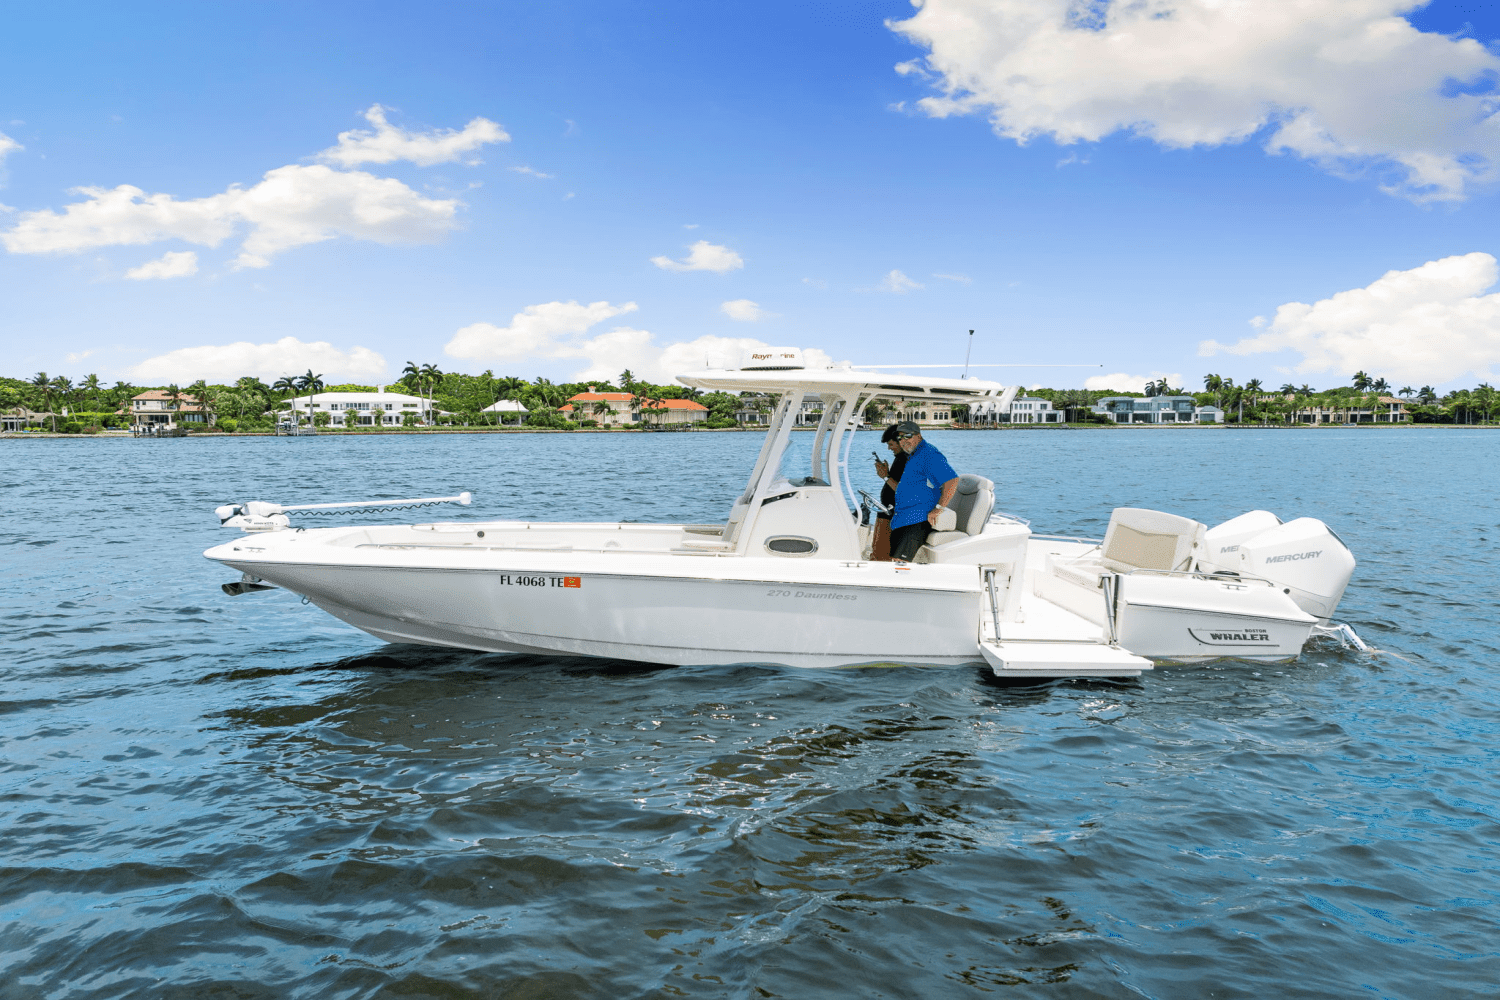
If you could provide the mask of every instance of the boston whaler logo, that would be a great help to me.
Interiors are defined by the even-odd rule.
[[[1267,564],[1314,559],[1321,555],[1322,550],[1316,550],[1307,552],[1286,554],[1268,557],[1263,561]]]
[[[1267,630],[1254,628],[1217,630],[1188,628],[1188,632],[1194,639],[1203,644],[1210,645],[1274,645],[1273,639]]]

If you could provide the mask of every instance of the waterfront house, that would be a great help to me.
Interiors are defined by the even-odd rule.
[[[693,399],[664,399],[660,400],[644,400],[641,404],[641,411],[644,417],[652,423],[667,424],[692,424],[706,421],[709,414],[707,407]]]
[[[971,407],[969,422],[973,424],[1001,424],[1005,423],[1026,424],[1056,424],[1064,422],[1064,414],[1054,408],[1051,402],[1041,397],[1020,396],[1004,404],[997,400],[981,400]]]
[[[592,386],[589,391],[576,394],[558,411],[568,419],[579,421],[593,419],[603,426],[616,426],[627,423],[640,423],[644,419],[653,424],[692,424],[708,419],[708,409],[697,401],[689,399],[674,399],[650,400],[630,393],[614,392],[596,392]]]
[[[924,429],[946,428],[951,426],[956,416],[948,403],[935,402],[931,403],[917,401],[909,404],[903,409],[889,418],[891,422],[902,421],[914,422]]]
[[[490,414],[496,414],[499,422],[504,424],[507,414],[515,414],[515,422],[521,422],[529,411],[519,401],[510,399],[502,399],[482,409],[481,413]]]
[[[1402,399],[1389,396],[1379,396],[1375,406],[1333,405],[1306,406],[1294,411],[1293,421],[1310,424],[1404,423],[1411,420]]]
[[[1224,423],[1224,410],[1215,406],[1198,406],[1192,395],[1161,395],[1150,397],[1102,397],[1092,408],[1093,413],[1104,416],[1118,423],[1143,424]]]
[[[205,412],[200,400],[195,396],[180,393],[175,404],[170,394],[161,390],[148,390],[132,397],[130,411],[130,423],[137,428],[153,428],[157,430],[172,430],[182,424],[213,425],[213,415]]]
[[[327,392],[299,397],[290,402],[298,414],[304,418],[322,412],[330,413],[330,426],[400,426],[406,413],[416,414],[424,423],[429,423],[433,414],[443,412],[431,407],[427,399],[402,393],[386,392],[384,386],[379,386],[375,392]]]
[[[30,425],[39,425],[54,414],[50,411],[32,411],[22,406],[17,406],[0,414],[0,432],[15,432],[24,431]]]
[[[599,392],[591,385],[587,391],[575,394],[558,411],[568,419],[579,421],[591,419],[606,427],[639,422],[638,397],[631,393],[619,392]]]

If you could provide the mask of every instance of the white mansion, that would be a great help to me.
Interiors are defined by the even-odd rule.
[[[299,397],[289,402],[298,414],[306,416],[328,411],[331,426],[363,425],[368,426],[400,426],[406,414],[414,414],[425,423],[430,421],[432,412],[442,412],[429,407],[428,399],[403,393],[386,392],[382,385],[374,392],[327,392]]]

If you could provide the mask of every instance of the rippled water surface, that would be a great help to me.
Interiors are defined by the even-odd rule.
[[[312,501],[475,491],[477,505],[440,516],[704,521],[724,515],[759,444],[753,435],[541,435],[360,438],[0,441],[0,998],[408,997],[1492,997],[1500,980],[1500,734],[1495,575],[1500,526],[1496,433],[1421,428],[1347,431],[1116,430],[933,434],[957,467],[993,477],[1002,507],[1031,518],[1040,531],[1099,535],[1114,505],[1153,506],[1213,523],[1253,507],[1329,520],[1362,561],[1340,613],[1383,653],[1368,656],[1321,646],[1292,664],[1166,667],[1135,681],[1004,685],[977,667],[801,671],[770,666],[658,668],[614,661],[472,654],[381,644],[278,591],[229,599],[217,587],[233,575],[199,554],[227,537],[209,512],[226,500]]]

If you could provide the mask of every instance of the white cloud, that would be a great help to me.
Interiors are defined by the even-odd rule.
[[[651,262],[660,269],[673,271],[710,271],[721,274],[744,267],[744,262],[740,255],[724,246],[712,244],[705,240],[700,240],[691,245],[688,256],[684,261],[677,261],[664,256],[652,257]]]
[[[932,277],[966,285],[970,284],[972,280],[969,276],[961,274],[956,274],[934,273]]]
[[[1251,324],[1265,331],[1227,346],[1210,339],[1199,344],[1201,357],[1223,353],[1246,355],[1290,350],[1303,355],[1296,372],[1333,372],[1343,378],[1360,369],[1399,381],[1441,383],[1469,374],[1485,380],[1493,378],[1492,368],[1500,362],[1500,293],[1482,294],[1500,279],[1500,266],[1490,253],[1477,252],[1433,261],[1407,271],[1391,270],[1366,287],[1344,291],[1310,305],[1294,301],[1280,306],[1270,323]]]
[[[0,165],[9,153],[24,149],[24,147],[13,139],[3,133],[0,133]]]
[[[354,170],[336,170],[324,164],[292,164],[268,171],[249,189],[236,184],[215,195],[184,200],[167,193],[150,194],[132,185],[75,188],[84,198],[57,211],[45,209],[21,213],[13,227],[0,233],[0,242],[12,253],[74,252],[97,247],[146,244],[173,239],[213,248],[240,233],[244,235],[234,267],[265,267],[278,252],[343,236],[387,244],[433,243],[455,227],[459,200],[426,198],[401,181]],[[325,159],[345,165],[406,159],[423,165],[451,160],[483,143],[509,139],[493,122],[476,118],[464,130],[414,134],[388,126],[378,105],[367,114],[378,131],[342,133],[339,146],[320,154]]]
[[[881,281],[880,289],[897,294],[904,294],[910,291],[924,289],[923,285],[913,280],[899,270],[893,269]]]
[[[998,135],[1022,142],[1044,135],[1067,145],[1125,131],[1173,148],[1243,142],[1264,129],[1266,151],[1295,153],[1339,174],[1372,169],[1384,178],[1384,190],[1420,200],[1461,198],[1469,182],[1492,178],[1500,133],[1491,86],[1500,58],[1473,39],[1420,32],[1400,15],[1416,6],[1409,0],[1300,0],[1278,4],[1204,0],[922,0],[914,17],[888,25],[928,51],[926,57],[897,66],[898,71],[930,79],[939,93],[917,102],[931,116],[985,113]]]
[[[478,322],[459,329],[443,350],[450,356],[470,360],[516,361],[530,357],[578,356],[569,353],[571,341],[565,338],[575,337],[606,319],[636,311],[638,307],[633,301],[614,306],[605,300],[584,305],[574,301],[548,303],[528,306],[521,312],[513,315],[510,326],[502,327],[486,322]]]
[[[536,170],[529,166],[522,165],[509,168],[514,172],[540,179],[553,179],[555,175],[542,172]]]
[[[198,255],[193,251],[166,252],[162,257],[126,271],[125,277],[134,280],[163,279],[190,276],[198,272]]]
[[[729,338],[706,335],[693,340],[658,346],[651,331],[622,326],[588,337],[583,334],[606,319],[637,311],[635,302],[615,305],[602,301],[584,305],[574,301],[533,305],[514,315],[507,328],[481,322],[459,329],[444,350],[451,357],[516,364],[528,360],[580,359],[584,365],[572,376],[574,380],[612,380],[626,367],[638,376],[653,382],[668,383],[679,373],[702,368],[737,364],[746,352],[774,347],[756,338]],[[808,366],[831,366],[832,358],[817,348],[803,351]]]
[[[343,352],[328,342],[303,342],[289,335],[273,343],[256,344],[245,341],[228,344],[182,348],[143,361],[127,370],[126,377],[136,384],[190,383],[201,378],[211,383],[231,383],[237,378],[249,375],[269,381],[284,375],[300,374],[310,369],[332,382],[378,380],[385,377],[388,370],[386,361],[380,354],[360,346]]]
[[[234,185],[221,194],[181,201],[168,194],[148,194],[133,185],[76,189],[87,199],[65,207],[61,214],[48,209],[22,213],[14,227],[0,234],[0,241],[13,253],[67,252],[105,246],[146,244],[173,238],[213,248],[229,238],[239,226],[248,226],[235,267],[265,267],[276,253],[345,235],[385,244],[433,242],[454,227],[458,200],[426,199],[400,181],[363,172],[342,172],[320,165],[288,165],[267,172],[261,182],[246,190]]]
[[[70,363],[74,363],[82,361],[86,359],[98,351],[91,349],[83,351],[70,353],[66,355],[66,361]]]
[[[724,301],[720,307],[721,312],[730,318],[737,321],[751,322],[766,318],[772,315],[752,300],[744,299]]]
[[[1084,388],[1090,390],[1114,390],[1132,392],[1140,392],[1146,384],[1164,377],[1172,388],[1183,387],[1182,375],[1178,373],[1170,373],[1159,371],[1154,371],[1149,374],[1139,374],[1117,373],[1088,377],[1084,383]]]
[[[319,160],[346,168],[369,163],[381,164],[405,160],[420,166],[463,160],[465,155],[486,144],[509,141],[510,137],[498,123],[476,116],[460,131],[448,129],[417,133],[404,130],[389,124],[386,118],[387,109],[375,103],[363,115],[374,126],[375,130],[354,129],[339,134],[337,145],[318,154]],[[471,165],[481,162],[474,156],[464,161]]]

